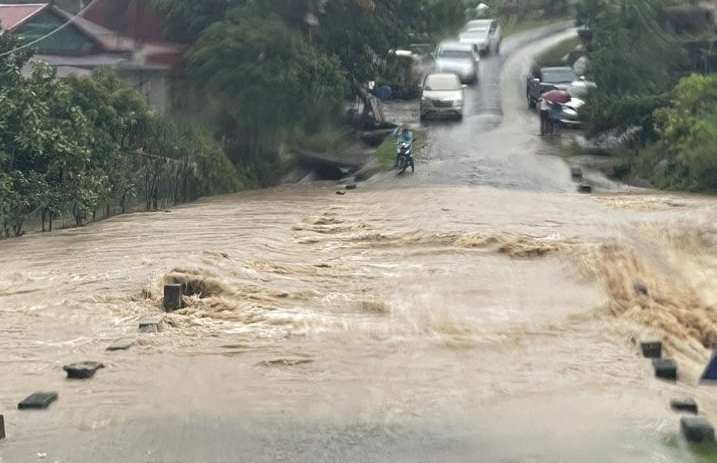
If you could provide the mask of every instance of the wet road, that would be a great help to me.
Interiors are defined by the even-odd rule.
[[[464,121],[434,121],[423,124],[428,134],[428,148],[420,154],[420,167],[416,173],[397,180],[389,174],[373,181],[383,187],[396,183],[400,186],[438,184],[494,186],[500,188],[553,192],[573,191],[575,186],[570,180],[569,170],[563,159],[548,156],[558,151],[555,139],[543,139],[539,136],[536,112],[528,110],[525,98],[525,79],[532,59],[550,46],[575,35],[574,28],[542,38],[543,33],[532,33],[504,39],[501,56],[486,56],[481,62],[479,83],[466,89]],[[417,126],[418,110],[416,103],[401,103],[389,107],[388,112],[397,120]]]
[[[462,124],[430,124],[430,147],[415,176],[384,175],[342,197],[328,184],[281,188],[208,199],[162,214],[129,214],[83,228],[0,242],[0,413],[5,413],[8,439],[0,442],[1,463],[37,462],[38,453],[60,463],[423,462],[587,463],[698,462],[677,436],[678,417],[666,406],[673,395],[695,395],[708,418],[715,418],[717,401],[711,390],[693,386],[709,351],[703,346],[716,337],[717,204],[709,198],[648,193],[587,196],[575,194],[565,165],[535,133],[534,117],[521,101],[520,75],[530,56],[561,37],[537,41],[506,40],[503,57],[485,60],[480,87],[471,90],[467,117]],[[673,385],[656,381],[630,339],[649,327],[666,338],[668,352],[680,362],[681,381]],[[147,314],[160,314],[161,288],[165,282],[179,282],[198,289],[184,310],[163,316],[164,330],[156,334],[137,334],[137,319]],[[108,365],[90,381],[65,381],[61,365],[78,360],[99,360]],[[59,391],[60,399],[45,412],[19,412],[15,404],[38,389]],[[131,350],[108,354],[104,348],[118,337],[136,340]],[[649,295],[637,294],[631,287],[637,279],[649,289]]]

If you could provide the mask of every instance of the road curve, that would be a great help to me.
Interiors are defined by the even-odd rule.
[[[534,111],[529,110],[525,101],[525,77],[532,59],[542,51],[576,34],[575,29],[562,24],[505,38],[500,56],[488,56],[481,61],[479,82],[466,90],[466,103],[464,121],[431,121],[423,124],[428,134],[428,146],[419,156],[416,174],[397,177],[391,172],[377,177],[371,183],[376,187],[436,185],[488,186],[535,191],[557,192],[574,191],[574,185],[571,181],[568,168],[562,159],[550,156],[556,149],[555,140],[544,140],[539,136],[537,118]],[[389,114],[396,120],[418,125],[417,103],[397,103],[389,106]]]

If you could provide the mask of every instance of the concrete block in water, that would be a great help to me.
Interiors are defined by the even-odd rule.
[[[107,347],[108,352],[109,351],[126,350],[130,348],[134,343],[134,340],[121,339],[114,342]]]
[[[338,190],[340,191],[336,191],[336,194],[339,195],[344,195],[347,193],[344,191]]]
[[[661,358],[662,354],[662,342],[658,340],[643,340],[639,342],[644,357],[653,359],[657,358]]]
[[[583,180],[583,172],[581,168],[577,167],[571,167],[571,176],[574,181],[579,181]]]
[[[58,399],[58,394],[55,392],[36,392],[26,398],[18,404],[18,409],[22,410],[25,409],[46,409],[50,404]]]
[[[4,439],[6,436],[4,422],[4,416],[2,415],[0,415],[0,440]]]
[[[681,432],[687,441],[696,443],[709,442],[715,442],[715,437],[714,429],[712,426],[706,419],[699,417],[688,417],[686,416],[681,418],[680,422]]]
[[[582,184],[578,186],[578,192],[580,193],[587,194],[592,193],[593,189],[591,185],[583,184]]]
[[[354,183],[350,183],[345,186],[346,190],[353,190],[357,188],[357,185]]]
[[[163,307],[166,312],[170,312],[181,309],[183,306],[182,296],[183,292],[182,290],[182,286],[178,284],[166,284],[164,288]]]
[[[144,318],[139,321],[139,331],[142,333],[153,333],[161,331],[162,318],[159,316],[149,316]]]
[[[698,406],[696,402],[693,398],[687,397],[682,398],[671,399],[670,403],[671,409],[681,412],[687,412],[697,414],[698,412]]]
[[[671,359],[656,358],[652,360],[656,378],[657,377],[662,379],[671,380],[677,380],[677,365],[675,361]]]
[[[67,372],[67,378],[72,379],[84,379],[91,378],[95,374],[97,370],[104,367],[103,363],[95,362],[80,362],[63,366],[63,370]]]

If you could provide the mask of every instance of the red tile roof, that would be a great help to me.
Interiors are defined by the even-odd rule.
[[[84,18],[75,16],[65,11],[45,3],[35,4],[0,4],[0,34],[5,31],[13,32],[19,28],[26,22],[42,11],[46,9],[66,21],[73,21],[72,27],[97,45],[98,51],[126,55],[138,52],[144,56],[144,61],[148,64],[154,64],[160,66],[176,67],[180,65],[187,46],[163,42],[138,42],[132,38],[124,36]]]
[[[13,31],[23,24],[28,20],[47,7],[49,4],[43,3],[41,4],[0,4],[0,29],[8,31]]]

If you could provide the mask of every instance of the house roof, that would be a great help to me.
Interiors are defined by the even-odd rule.
[[[22,25],[41,11],[47,8],[49,4],[41,3],[36,4],[0,4],[0,27],[4,30],[12,32]]]
[[[142,55],[146,57],[147,61],[162,65],[175,66],[179,64],[184,53],[188,47],[165,42],[140,42],[120,34],[82,17],[74,15],[48,3],[34,3],[32,4],[0,4],[0,24],[3,31],[14,32],[42,11],[48,10],[66,21],[73,21],[72,27],[97,45],[100,53],[115,53],[127,55],[141,50]]]
[[[179,68],[187,46],[163,42],[141,42],[125,36],[84,18],[76,16],[53,5],[45,3],[34,4],[0,4],[0,19],[2,26],[0,33],[17,31],[26,23],[43,11],[50,12],[64,21],[72,21],[71,27],[96,45],[93,53],[76,55],[64,53],[53,53],[48,50],[38,50],[37,59],[55,67],[63,66],[75,68],[90,69],[97,67],[111,67],[118,70],[169,71]]]

